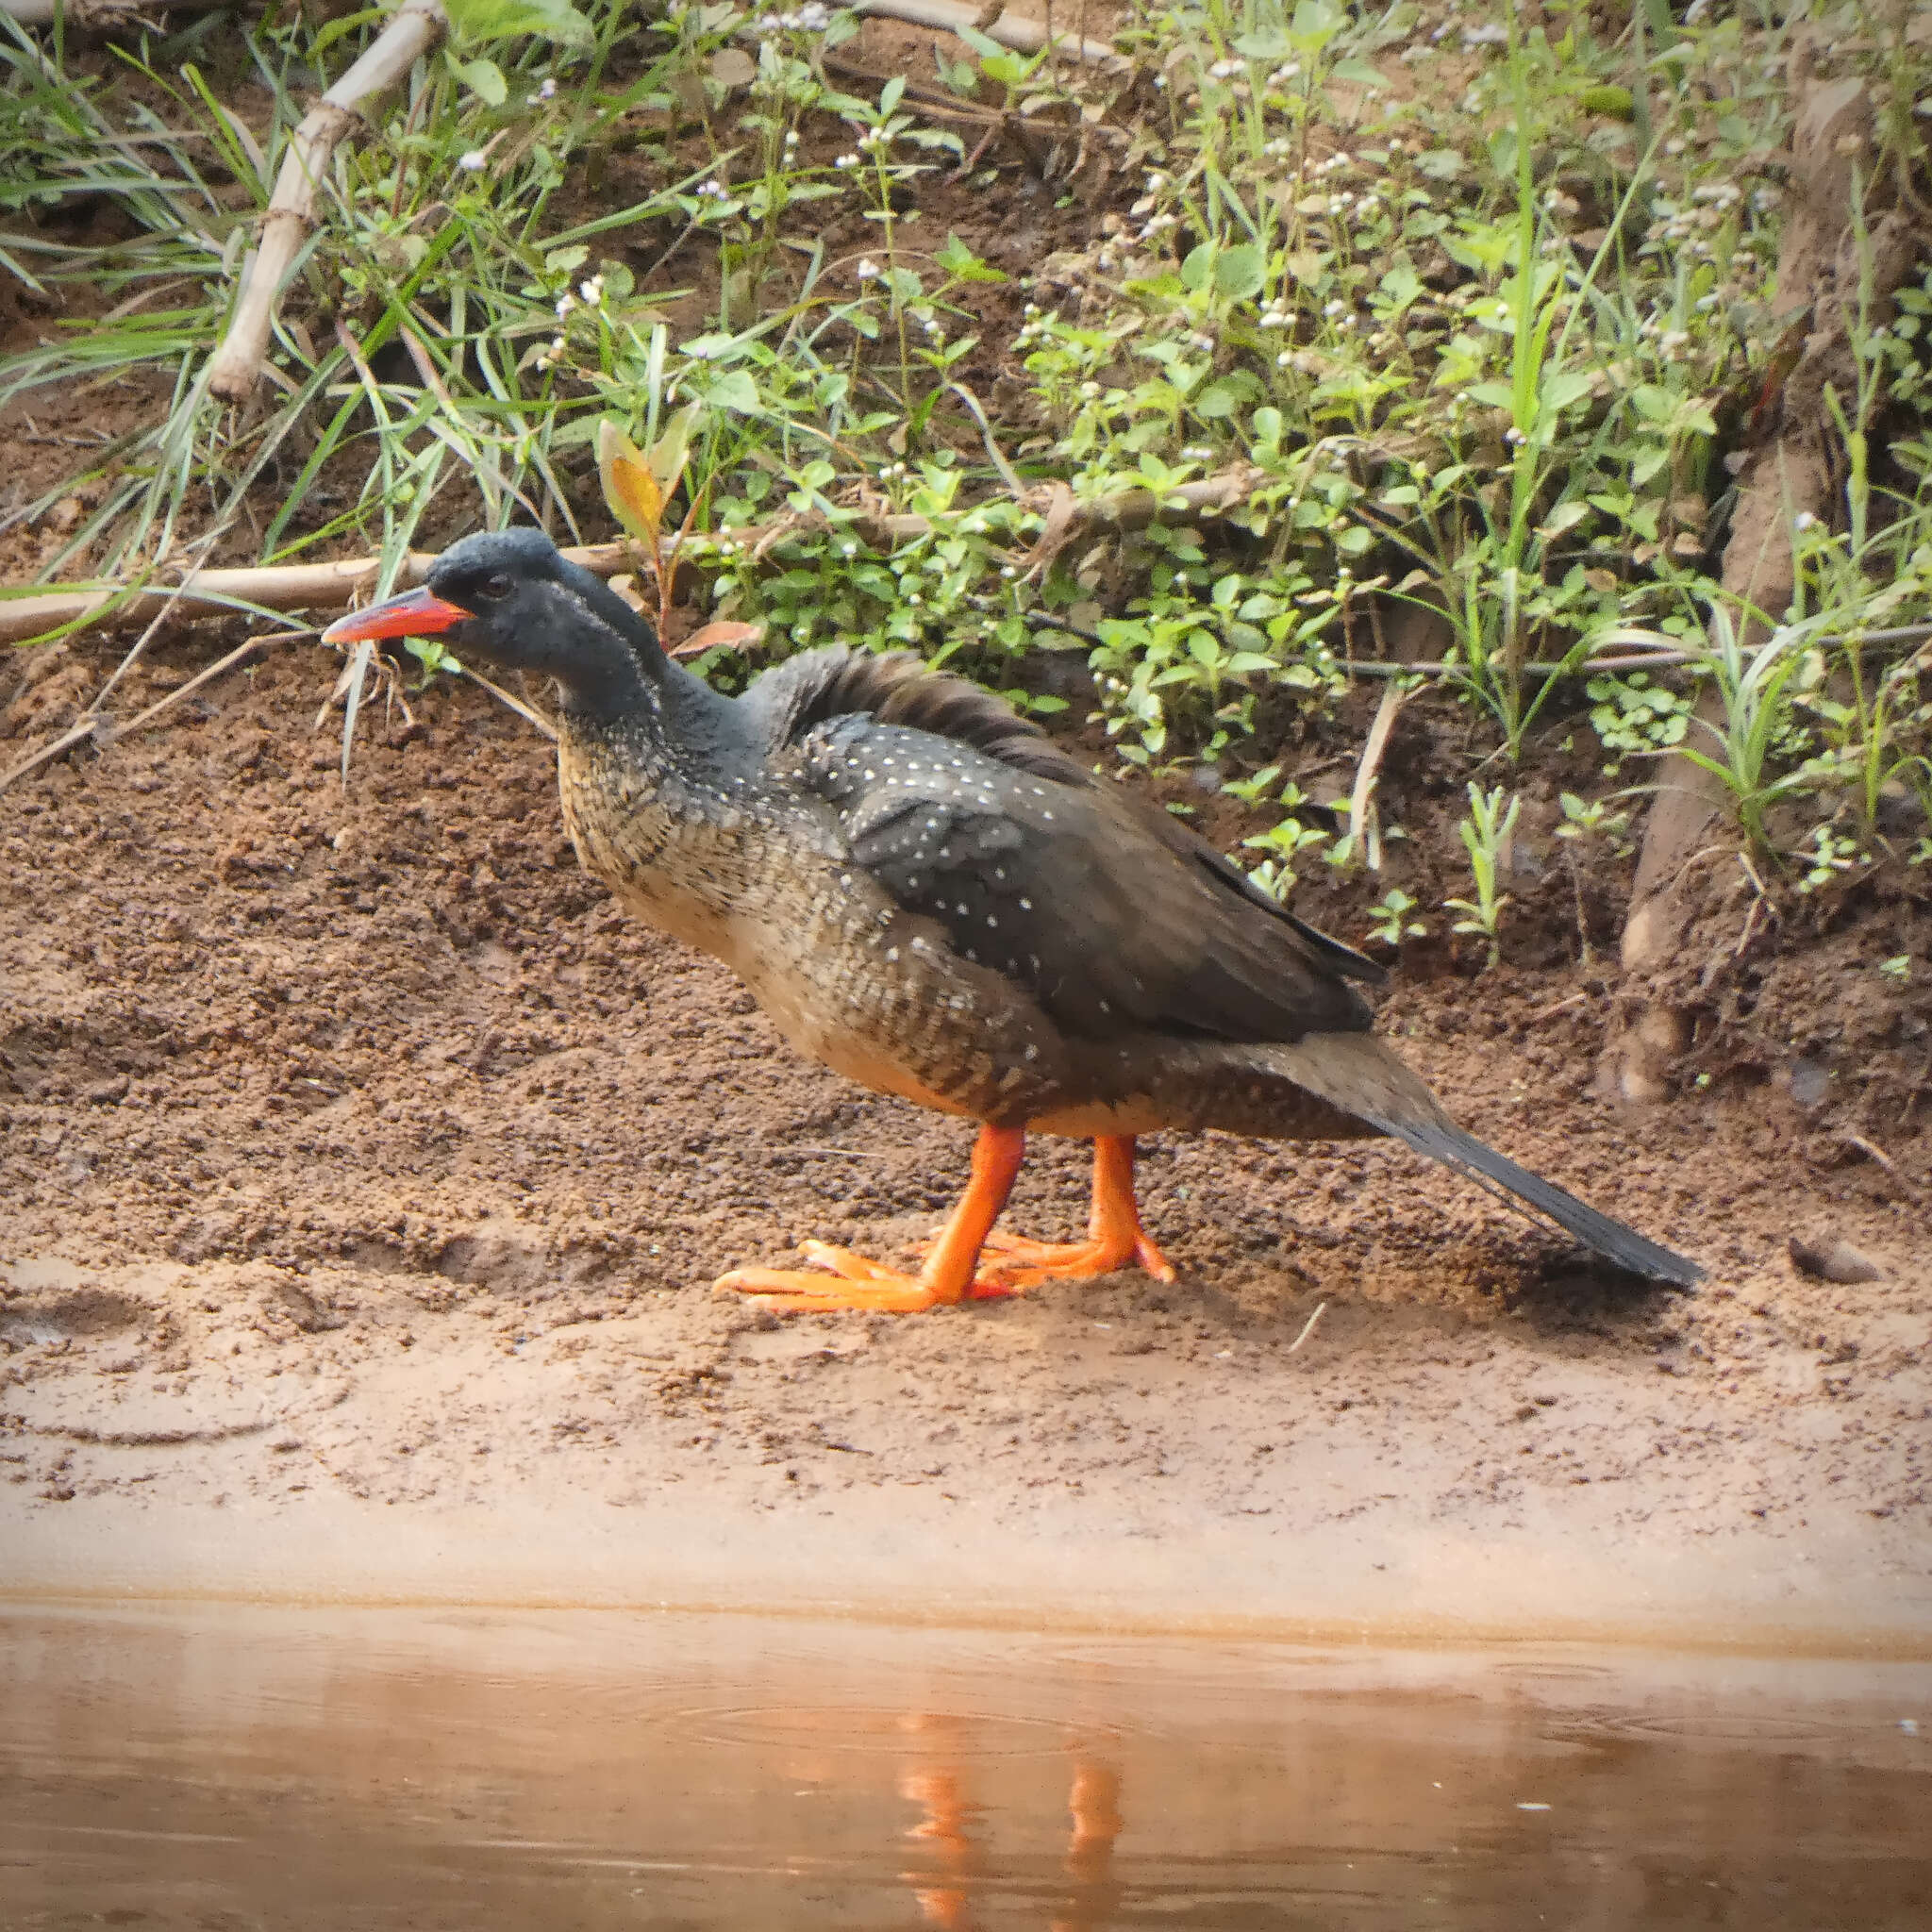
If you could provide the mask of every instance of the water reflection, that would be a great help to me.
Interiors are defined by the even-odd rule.
[[[981,1923],[972,1907],[991,1862],[991,1848],[983,1840],[987,1812],[970,1794],[970,1777],[957,1766],[908,1764],[899,1778],[900,1795],[922,1807],[922,1817],[905,1835],[929,1852],[929,1866],[902,1874],[924,1924],[951,1932],[976,1932]],[[1065,1898],[1047,1922],[1052,1932],[1087,1932],[1112,1924],[1124,1895],[1113,1875],[1113,1850],[1124,1824],[1119,1807],[1121,1774],[1111,1765],[1075,1759],[1066,1802],[1071,1823],[1064,1863],[1069,1884]],[[947,1728],[945,1720],[916,1720],[913,1728]]]
[[[933,1926],[961,1932],[1120,1927],[1924,1927],[1932,1923],[1932,1674],[1924,1667],[1500,1651],[1478,1655],[1041,1639],[669,1616],[203,1610],[0,1614],[0,1929],[108,1924],[288,1932],[552,1926],[682,1932]]]

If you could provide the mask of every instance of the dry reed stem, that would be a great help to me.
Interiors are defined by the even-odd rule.
[[[438,0],[407,0],[378,37],[308,111],[293,132],[262,227],[258,248],[244,266],[242,290],[230,326],[209,367],[208,387],[212,394],[239,403],[250,394],[259,377],[269,343],[275,304],[313,222],[316,192],[336,146],[355,127],[361,103],[393,86],[447,31],[447,19]]]

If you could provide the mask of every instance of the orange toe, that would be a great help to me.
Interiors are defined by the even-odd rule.
[[[783,1312],[860,1311],[912,1314],[966,1299],[1002,1296],[1013,1291],[1005,1284],[974,1278],[980,1246],[1005,1203],[1024,1154],[1024,1130],[985,1125],[976,1140],[968,1189],[917,1275],[908,1274],[845,1249],[812,1240],[800,1244],[807,1258],[841,1280],[800,1270],[754,1268],[732,1271],[714,1283],[715,1291],[749,1294],[769,1308]]]
[[[998,1234],[988,1240],[977,1279],[989,1285],[1023,1291],[1052,1279],[1083,1280],[1117,1272],[1136,1263],[1158,1280],[1170,1283],[1176,1278],[1174,1267],[1150,1238],[1137,1229],[1069,1243],[1046,1243]]]
[[[743,1293],[780,1312],[824,1312],[849,1310],[898,1313],[924,1312],[942,1298],[927,1282],[847,1250],[817,1241],[807,1241],[800,1245],[807,1257],[841,1280],[803,1270],[755,1267],[732,1271],[714,1282],[714,1291]]]

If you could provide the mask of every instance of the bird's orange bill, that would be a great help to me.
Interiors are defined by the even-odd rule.
[[[458,623],[472,619],[475,613],[440,598],[424,588],[403,593],[338,620],[323,632],[322,641],[334,644],[356,643],[403,637],[426,637],[440,634]]]

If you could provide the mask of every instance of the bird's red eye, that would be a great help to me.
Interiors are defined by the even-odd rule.
[[[495,573],[484,579],[477,587],[479,593],[485,598],[494,601],[505,599],[512,592],[514,586],[511,577],[502,573]]]

